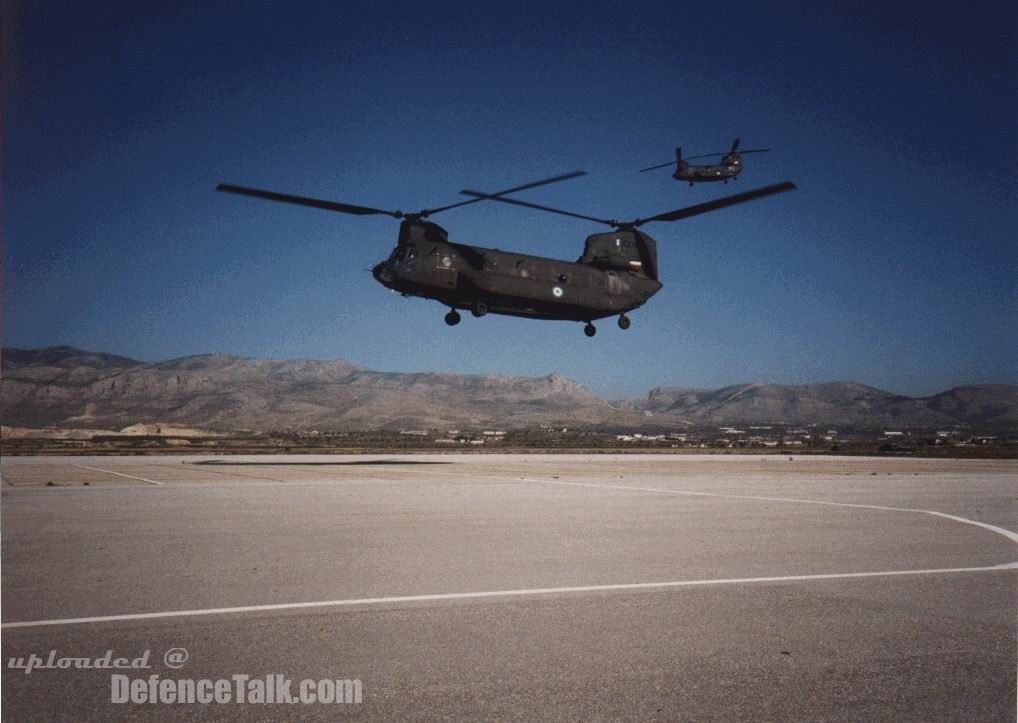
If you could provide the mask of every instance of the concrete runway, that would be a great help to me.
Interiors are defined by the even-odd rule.
[[[2,591],[4,720],[381,718],[724,720],[1013,720],[1016,714],[1016,615],[1018,611],[1018,462],[1004,461],[665,455],[391,455],[371,457],[320,456],[4,458]],[[294,680],[324,678],[362,680],[364,703],[351,705],[111,704],[109,670],[10,669],[10,659],[61,657],[137,657],[150,650],[149,668],[128,674],[211,679],[278,673]],[[174,670],[162,658],[172,647],[188,650],[188,661]]]

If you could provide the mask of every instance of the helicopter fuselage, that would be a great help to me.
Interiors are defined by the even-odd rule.
[[[470,200],[410,213],[221,183],[216,190],[359,216],[384,215],[401,220],[397,244],[387,259],[373,266],[372,275],[382,285],[404,295],[432,299],[450,307],[444,322],[451,327],[462,321],[457,309],[468,309],[477,318],[492,313],[529,318],[586,322],[583,331],[590,338],[596,334],[595,320],[618,314],[618,328],[628,329],[632,322],[625,313],[641,306],[663,287],[658,278],[657,241],[638,228],[650,222],[671,222],[796,188],[794,184],[786,182],[630,221],[605,219],[505,197],[509,194],[584,175],[575,171],[493,193],[463,190]],[[431,215],[487,199],[532,208],[609,226],[614,230],[587,236],[581,257],[575,262],[450,242],[447,230],[426,219]]]
[[[726,182],[737,177],[743,168],[741,161],[737,156],[725,156],[719,164],[703,165],[695,165],[680,161],[673,175],[676,180],[683,180],[691,183],[700,182],[721,181]]]
[[[588,237],[584,256],[573,262],[450,242],[444,229],[431,222],[407,220],[401,227],[399,243],[387,259],[374,266],[372,273],[379,283],[402,294],[432,299],[452,308],[531,318],[557,320],[590,321],[624,313],[642,305],[663,286],[656,278],[656,250],[654,240],[645,234],[628,229]]]

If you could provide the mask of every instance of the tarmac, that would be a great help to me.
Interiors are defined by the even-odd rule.
[[[320,719],[733,720],[1014,720],[1016,713],[1018,586],[1018,461],[694,455],[441,455],[350,456],[6,457],[2,462],[2,708],[4,720]],[[112,674],[141,678],[213,680],[277,674],[293,681],[295,698],[301,680],[359,680],[362,703],[171,703],[112,703]],[[31,658],[99,658],[112,649],[112,658],[143,659],[147,667],[130,670],[24,667]]]

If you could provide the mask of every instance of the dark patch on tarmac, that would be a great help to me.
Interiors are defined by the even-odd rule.
[[[222,460],[206,460],[190,463],[196,465],[250,466],[358,466],[401,465],[442,465],[453,464],[448,461],[387,460],[370,460],[319,462],[252,462],[248,461],[242,462],[234,462]]]

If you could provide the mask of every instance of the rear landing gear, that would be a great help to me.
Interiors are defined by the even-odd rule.
[[[617,322],[620,329],[625,330],[629,328],[631,324],[630,320],[625,314],[621,314]]]
[[[587,337],[591,337],[595,336],[596,332],[596,328],[592,323],[588,322],[584,328],[584,332]]]
[[[459,313],[454,309],[446,314],[444,318],[446,324],[450,326],[455,326],[461,321],[461,317]]]
[[[478,318],[482,317],[488,313],[488,309],[487,305],[483,302],[478,301],[474,303],[471,309],[471,312],[473,316]]]

